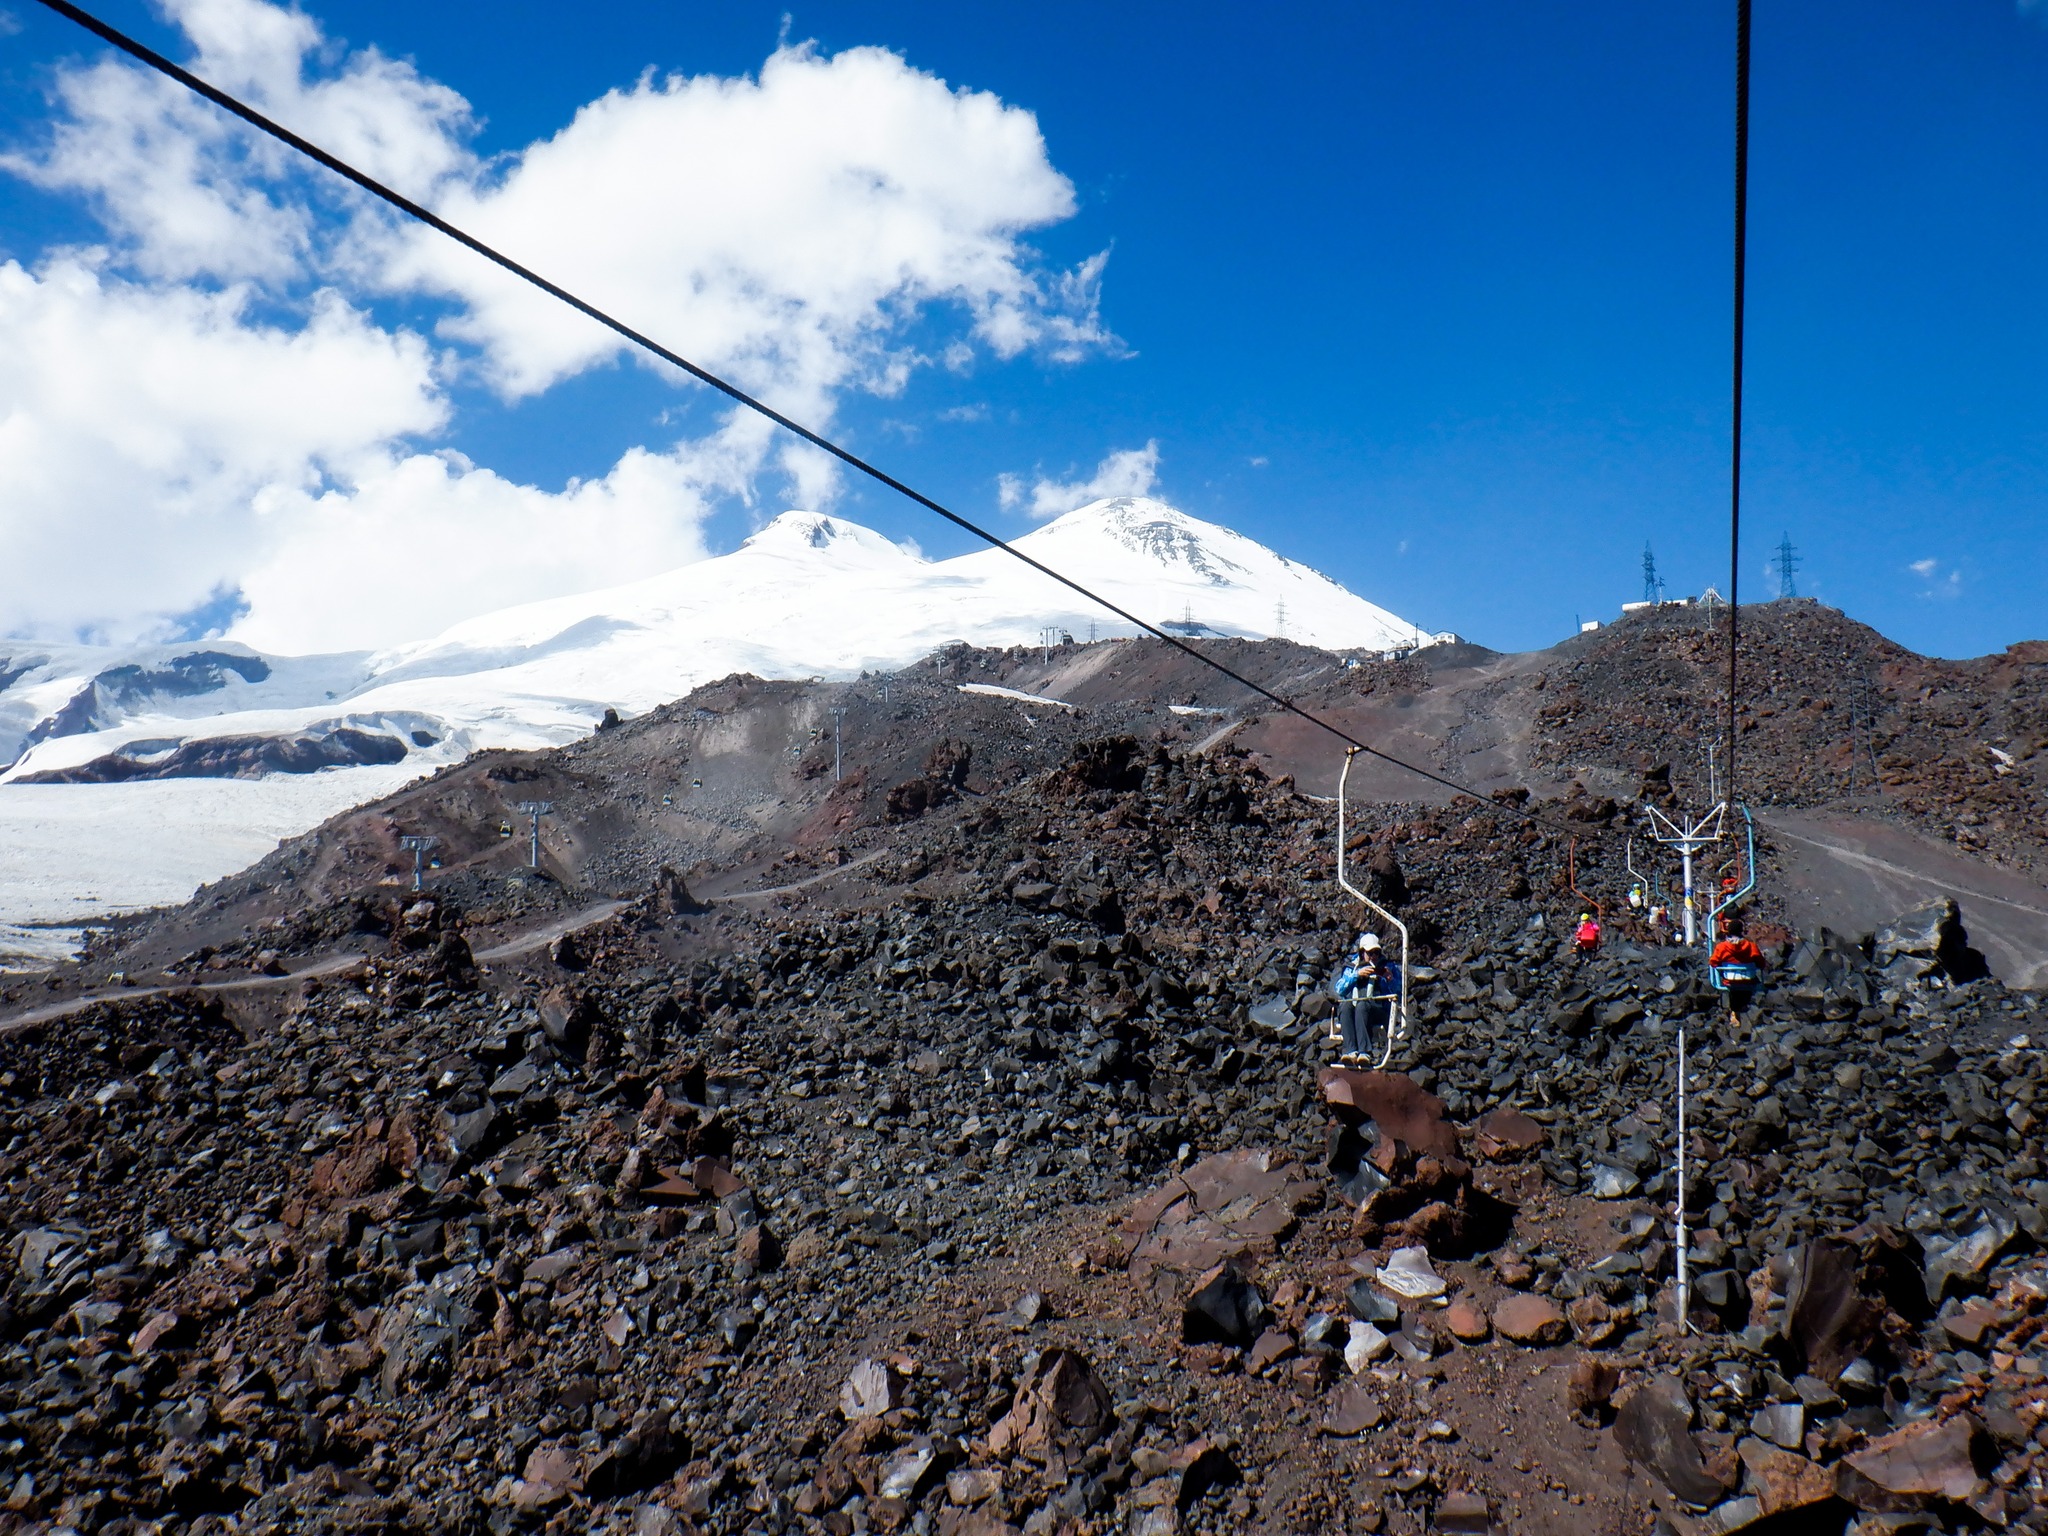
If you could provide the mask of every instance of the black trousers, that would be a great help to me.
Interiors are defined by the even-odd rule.
[[[1343,1054],[1377,1058],[1378,1047],[1375,1042],[1385,1029],[1390,999],[1373,997],[1358,997],[1351,999],[1340,999],[1337,1004],[1337,1013],[1343,1040]]]

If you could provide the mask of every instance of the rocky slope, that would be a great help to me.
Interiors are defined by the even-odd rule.
[[[6,1519],[14,1529],[1103,1532],[1520,1530],[1524,1532],[2048,1528],[2041,1464],[2048,1208],[2036,1130],[2046,1015],[1979,971],[1953,915],[1939,909],[1862,943],[1760,922],[1777,966],[1751,1020],[1731,1027],[1696,960],[1618,924],[1591,960],[1565,944],[1571,839],[1488,802],[1382,804],[1361,812],[1359,847],[1417,937],[1417,1015],[1386,1076],[1328,1072],[1323,978],[1357,919],[1332,880],[1333,814],[1241,753],[1093,731],[1046,710],[1009,757],[978,747],[971,765],[906,740],[842,827],[822,785],[766,838],[830,879],[771,897],[721,899],[654,877],[631,906],[525,960],[477,962],[512,876],[473,864],[424,901],[351,882],[380,852],[298,879],[293,910],[245,939],[281,966],[348,936],[367,958],[317,983],[113,1003],[0,1042],[11,1269],[0,1323]],[[1676,1330],[1673,1078],[1686,1031],[1692,1332]],[[571,793],[631,732],[523,763],[518,792]],[[1609,812],[1588,792],[1566,803],[1588,840]]]

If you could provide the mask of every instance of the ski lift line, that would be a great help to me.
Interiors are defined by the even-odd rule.
[[[67,0],[39,0],[42,5],[395,208],[574,309],[638,347],[760,415],[850,467],[1240,685],[1361,752],[1462,795],[1485,799],[1476,789],[1368,745],[1291,700],[1255,682],[1161,628],[1136,616],[705,368],[666,347],[311,142]],[[1568,835],[1568,830],[1516,805],[1501,805],[1500,809],[1547,830]]]
[[[1736,799],[1737,669],[1739,610],[1740,529],[1746,269],[1746,220],[1752,0],[1737,0],[1734,250],[1731,467],[1730,500],[1729,648],[1727,686],[1727,750],[1725,799],[1732,802]]]

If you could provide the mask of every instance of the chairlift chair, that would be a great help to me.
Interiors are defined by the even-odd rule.
[[[1744,823],[1744,853],[1740,867],[1743,875],[1740,885],[1711,909],[1707,917],[1705,942],[1710,953],[1716,941],[1721,914],[1746,898],[1755,887],[1756,875],[1753,820],[1746,805],[1737,804]],[[1725,994],[1735,987],[1754,987],[1762,983],[1761,968],[1752,962],[1739,961],[1708,967],[1712,984]]]
[[[1409,1024],[1408,1002],[1410,937],[1407,925],[1350,881],[1346,872],[1347,847],[1346,818],[1349,773],[1359,748],[1347,748],[1341,773],[1337,803],[1336,870],[1338,884],[1348,895],[1398,933],[1400,940],[1400,983],[1397,995],[1391,999],[1384,1048],[1376,1070],[1386,1070],[1396,1043],[1407,1039]],[[1333,1014],[1329,1040],[1341,1040]]]
[[[1633,883],[1644,892],[1645,907],[1664,904],[1665,898],[1660,874],[1654,866],[1648,871],[1639,870],[1633,863],[1634,836],[1630,833],[1625,842],[1625,868]]]

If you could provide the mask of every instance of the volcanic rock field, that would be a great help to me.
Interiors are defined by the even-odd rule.
[[[1758,648],[1740,736],[1760,832],[1751,921],[1771,966],[1754,1008],[1733,1022],[1699,960],[1627,915],[1625,862],[1646,860],[1640,810],[1701,804],[1717,635],[1662,613],[1526,658],[1476,651],[1357,664],[1288,644],[1218,644],[1232,664],[1481,792],[1459,796],[1360,759],[1346,859],[1410,928],[1414,1010],[1384,1072],[1335,1066],[1327,979],[1362,915],[1339,886],[1330,748],[1151,644],[951,653],[859,686],[730,679],[557,752],[485,754],[313,832],[180,908],[117,925],[76,964],[0,986],[0,1171],[9,1239],[0,1320],[0,1531],[331,1532],[1518,1533],[2048,1531],[2048,1002],[2001,979],[2048,852],[2048,654],[2033,646],[1971,664],[1915,658],[1811,603],[1744,613]],[[1930,886],[1869,929],[1832,930],[1790,875],[1774,811],[1875,828],[1966,861],[2006,907]],[[1677,1287],[1679,1061],[1684,1060],[1688,1308]],[[551,799],[536,870],[514,805]],[[1569,943],[1589,896],[1606,918],[1596,955]],[[397,838],[440,839],[421,893]]]

